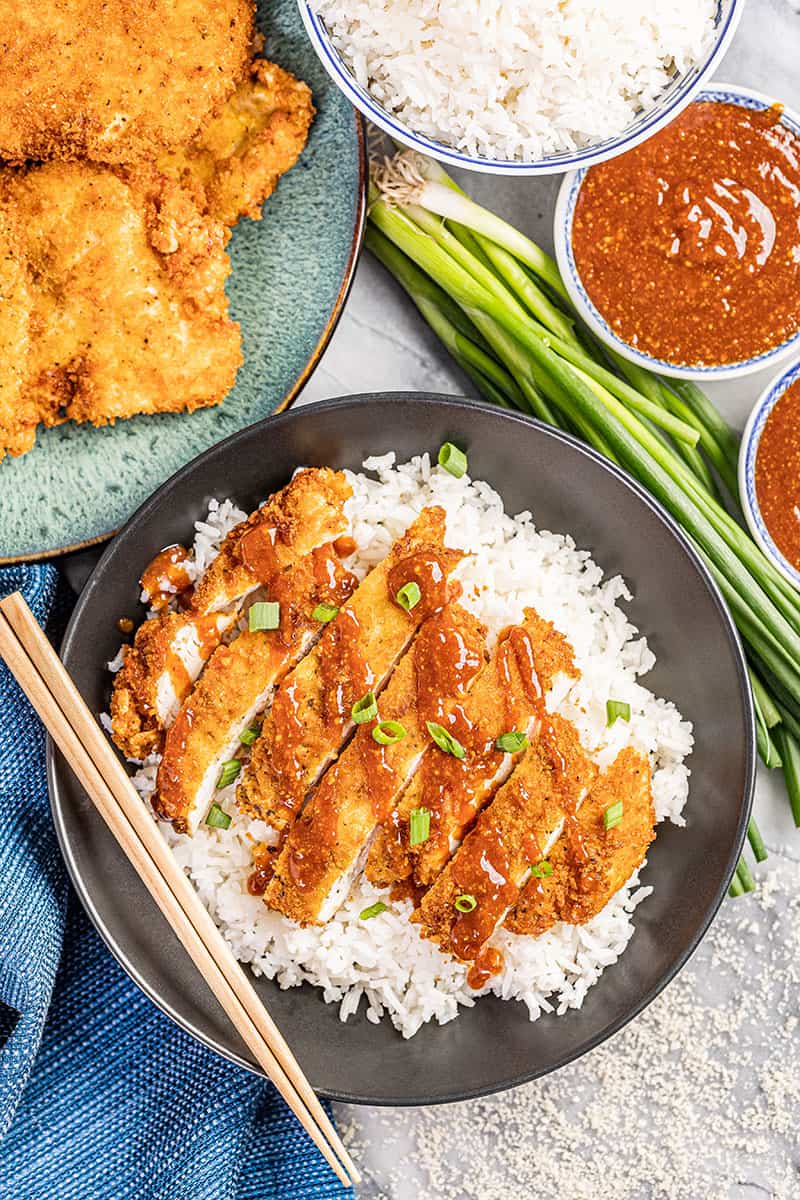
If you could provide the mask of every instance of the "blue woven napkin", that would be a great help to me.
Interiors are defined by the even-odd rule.
[[[0,661],[0,1200],[285,1200],[338,1197],[347,1195],[272,1086],[206,1050],[173,1024],[128,979],[96,936],[69,886],[51,822],[46,789],[43,730],[4,664]],[[0,569],[0,596],[20,589],[42,625],[55,636],[69,606],[67,590],[52,565]]]

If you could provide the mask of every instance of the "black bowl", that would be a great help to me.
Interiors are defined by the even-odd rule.
[[[191,538],[192,523],[212,498],[233,495],[246,510],[287,481],[298,463],[357,468],[366,456],[394,449],[401,460],[451,439],[468,451],[471,473],[494,484],[511,513],[530,508],[539,527],[570,533],[609,574],[623,573],[634,593],[629,615],[649,639],[659,662],[646,681],[657,693],[673,699],[696,728],[687,829],[662,824],[644,876],[656,890],[636,912],[636,932],[625,954],[590,991],[581,1009],[531,1023],[522,1004],[485,997],[443,1028],[431,1023],[405,1042],[386,1019],[377,1027],[360,1015],[341,1024],[337,1010],[309,986],[285,991],[262,979],[256,985],[316,1090],[332,1098],[363,1103],[424,1104],[490,1093],[551,1071],[590,1050],[633,1018],[672,978],[696,947],[724,896],[742,846],[751,804],[755,764],[753,712],[741,646],[725,605],[704,567],[670,518],[630,478],[572,439],[524,417],[465,401],[400,393],[340,400],[284,413],[236,434],[181,469],[146,502],[107,549],[80,598],[63,644],[63,660],[95,713],[107,707],[109,678],[104,665],[118,649],[117,618],[137,611],[137,577],[148,560],[165,544]],[[100,934],[124,968],[155,1003],[198,1039],[241,1065],[257,1068],[64,763],[50,746],[49,774],[54,820],[73,882]]]

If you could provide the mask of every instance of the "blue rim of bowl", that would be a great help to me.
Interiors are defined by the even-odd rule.
[[[564,177],[557,201],[554,222],[554,240],[559,269],[572,299],[592,328],[610,347],[631,361],[646,369],[684,379],[710,380],[731,378],[761,370],[787,356],[800,342],[800,331],[770,350],[756,356],[737,362],[706,366],[686,366],[653,357],[637,350],[614,333],[587,293],[577,268],[572,245],[572,226],[579,193],[590,167],[583,167]],[[777,102],[765,94],[745,87],[723,83],[708,83],[693,98],[693,102],[707,101],[732,104],[756,111],[764,111]],[[800,138],[800,115],[784,108],[781,114],[781,122]]]
[[[789,365],[770,383],[756,402],[746,425],[740,449],[739,490],[742,504],[747,522],[754,536],[775,566],[800,590],[800,571],[788,562],[772,538],[761,512],[755,485],[755,465],[761,437],[767,421],[775,406],[789,388],[800,380],[800,358]]]
[[[551,155],[533,163],[467,155],[425,135],[414,132],[386,111],[356,79],[332,44],[325,23],[307,0],[297,0],[300,14],[309,37],[324,67],[350,101],[372,122],[397,141],[451,166],[491,174],[533,176],[567,172],[579,165],[590,165],[616,156],[633,147],[673,120],[691,101],[728,48],[738,26],[746,0],[726,0],[717,0],[716,37],[704,59],[670,84],[652,109],[639,115],[631,126],[620,134],[576,151]]]

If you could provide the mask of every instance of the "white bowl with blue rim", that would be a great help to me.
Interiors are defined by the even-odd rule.
[[[800,332],[768,351],[738,362],[704,366],[691,366],[676,364],[641,352],[620,338],[611,328],[590,298],[578,272],[572,244],[572,226],[580,190],[589,168],[585,166],[566,175],[559,190],[554,217],[554,244],[559,269],[570,298],[587,325],[602,342],[621,356],[640,366],[663,375],[701,382],[709,382],[740,377],[772,366],[800,349]],[[776,105],[776,99],[758,91],[736,85],[715,82],[707,84],[694,96],[694,100],[733,104],[756,111],[763,111]],[[800,138],[800,115],[783,107],[780,120]]]
[[[776,404],[791,386],[800,380],[800,359],[795,358],[769,384],[760,395],[749,416],[741,439],[738,464],[738,484],[741,504],[749,530],[764,552],[786,579],[800,591],[800,571],[786,559],[774,541],[761,513],[755,483],[756,461],[761,437],[767,421]]]
[[[740,20],[745,0],[717,0],[714,39],[702,59],[687,71],[676,75],[673,81],[659,96],[656,103],[638,115],[635,121],[620,133],[579,150],[550,155],[536,161],[505,160],[471,155],[413,130],[382,106],[358,80],[333,44],[324,22],[315,10],[314,0],[298,0],[300,14],[311,42],[327,72],[355,107],[393,140],[438,160],[447,166],[491,174],[514,176],[538,176],[566,172],[614,157],[643,141],[673,120],[691,100],[715,68],[730,44]]]

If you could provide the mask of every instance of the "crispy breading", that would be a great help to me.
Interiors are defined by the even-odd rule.
[[[386,557],[372,569],[308,655],[285,680],[266,720],[236,794],[240,809],[282,830],[293,822],[305,796],[352,730],[351,707],[369,688],[379,693],[425,615],[424,602],[406,612],[389,593],[387,583],[394,565],[428,552],[435,555],[446,577],[463,557],[462,552],[443,547],[446,524],[444,509],[436,506],[425,509],[394,544]]]
[[[151,162],[164,148],[187,143],[231,94],[245,70],[253,41],[253,0],[216,0],[210,4],[191,0],[71,0],[0,0],[0,158],[18,163],[28,159],[90,160],[107,163]]]
[[[263,203],[274,191],[280,178],[293,166],[304,147],[315,112],[309,87],[278,66],[258,57],[250,65],[248,73],[217,115],[208,122],[188,146],[168,151],[158,159],[158,168],[187,187],[197,186],[204,198],[206,211],[231,227],[243,216],[261,220]]]
[[[568,839],[562,836],[549,853],[548,860],[552,868],[552,875],[530,879],[515,907],[505,920],[505,926],[515,933],[538,936],[559,920],[582,925],[598,913],[627,881],[636,867],[640,866],[655,835],[655,815],[650,786],[651,773],[648,758],[631,748],[625,748],[599,778],[577,813],[577,828],[583,853],[579,857],[574,854]],[[604,812],[617,801],[624,803],[621,823],[605,830]]]
[[[536,735],[538,703],[534,692],[547,693],[558,675],[579,676],[570,645],[557,629],[531,609],[526,609],[523,624],[506,628],[500,635],[494,656],[481,674],[465,701],[453,732],[463,740],[468,752],[463,759],[439,755],[435,750],[429,751],[387,824],[379,830],[373,842],[366,867],[367,878],[382,887],[413,874],[416,884],[425,888],[433,882],[479,812],[514,769],[519,757],[497,750],[496,741],[502,733],[515,730],[526,733],[532,741]],[[412,848],[408,842],[410,814],[421,807],[430,812],[430,833],[424,842]]]
[[[370,836],[403,789],[432,740],[426,718],[432,712],[446,725],[453,707],[471,685],[484,660],[485,629],[473,615],[454,603],[430,618],[422,626],[412,646],[397,665],[380,699],[380,719],[401,723],[405,734],[393,744],[381,745],[373,737],[374,722],[365,723],[326,774],[292,828],[275,865],[275,873],[265,893],[266,904],[301,922],[325,922],[344,900]],[[458,666],[439,648],[446,645],[458,645]]]
[[[127,171],[65,162],[0,171],[3,305],[0,311],[0,345],[20,348],[0,360],[0,455],[30,450],[37,422],[49,426],[71,419],[102,425],[140,413],[190,411],[220,402],[230,390],[242,359],[239,326],[230,318],[224,285],[231,268],[224,248],[229,235],[224,226],[201,212],[188,192],[150,167]]]
[[[114,741],[128,757],[141,758],[159,747],[163,730],[171,723],[204,665],[238,617],[242,601],[263,583],[346,528],[343,506],[352,492],[344,474],[327,468],[311,468],[301,473],[226,535],[219,552],[192,592],[187,610],[163,613],[139,626],[132,646],[126,647],[123,666],[115,678],[111,704]]]
[[[279,626],[270,630],[244,630],[228,645],[218,646],[166,734],[153,803],[154,809],[180,832],[193,834],[209,808],[223,764],[241,750],[240,735],[267,706],[280,679],[307,651],[323,627],[314,613],[318,603],[341,604],[356,586],[356,578],[342,566],[332,543],[325,544],[284,569],[268,585],[268,598],[279,604]]]
[[[498,791],[490,805],[482,811],[473,828],[412,915],[412,921],[420,925],[424,936],[437,941],[443,949],[464,960],[473,960],[518,898],[529,876],[531,866],[544,856],[568,815],[578,808],[597,771],[581,746],[575,727],[557,714],[550,714],[551,731],[545,739],[543,733],[523,757],[509,781]],[[472,907],[461,911],[455,906],[459,897],[466,897]]]

